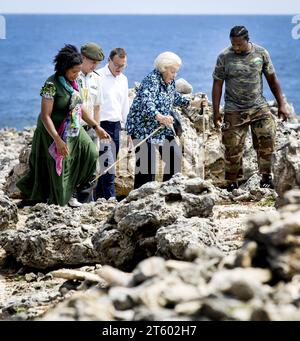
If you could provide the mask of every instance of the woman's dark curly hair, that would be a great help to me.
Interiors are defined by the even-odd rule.
[[[64,76],[67,71],[68,70],[72,68],[73,66],[82,64],[82,59],[81,54],[80,54],[75,46],[70,44],[66,44],[61,50],[59,50],[58,54],[55,56],[53,61],[55,65],[55,69],[56,73],[60,76]]]

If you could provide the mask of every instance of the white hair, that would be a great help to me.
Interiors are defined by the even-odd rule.
[[[155,69],[162,73],[163,72],[164,72],[170,67],[180,67],[182,63],[182,62],[179,56],[172,52],[167,51],[162,53],[157,56],[154,62],[154,65]]]

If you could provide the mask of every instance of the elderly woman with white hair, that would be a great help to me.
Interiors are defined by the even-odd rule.
[[[167,181],[175,174],[181,171],[181,161],[182,155],[181,150],[174,138],[174,130],[171,128],[173,123],[173,117],[171,113],[173,106],[187,107],[191,105],[195,107],[200,107],[201,103],[201,98],[193,101],[184,97],[177,92],[175,86],[175,78],[182,62],[179,56],[172,52],[163,52],[157,56],[154,63],[155,69],[146,76],[141,83],[128,115],[126,125],[127,135],[132,138],[135,145],[155,131],[158,127],[163,126],[160,130],[152,136],[143,144],[135,149],[136,159],[134,188],[138,188],[147,182],[155,180],[155,148],[158,148],[161,157],[165,164],[164,170],[163,181]]]

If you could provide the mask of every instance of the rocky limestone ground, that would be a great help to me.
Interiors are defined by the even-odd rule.
[[[50,321],[57,320],[131,320],[196,321],[219,320],[250,320],[259,321],[300,320],[299,236],[300,226],[299,222],[300,190],[292,190],[285,195],[285,205],[276,211],[272,210],[268,212],[264,210],[248,219],[243,245],[237,252],[225,254],[216,246],[208,247],[204,245],[191,249],[185,256],[186,260],[169,259],[154,256],[144,259],[131,272],[123,272],[107,264],[93,272],[98,277],[88,280],[96,283],[88,289],[81,289],[42,316],[42,320]],[[71,272],[60,270],[60,276],[71,276]],[[74,272],[73,279],[79,274]]]
[[[76,229],[75,223],[66,225],[58,224],[60,232],[57,236],[50,226],[55,224],[54,213],[57,213],[57,207],[50,208],[47,215],[48,226],[37,236],[32,233],[36,226],[30,225],[32,211],[35,210],[35,220],[39,219],[36,212],[45,209],[41,203],[41,207],[27,208],[23,209],[23,218],[18,223],[14,232],[20,231],[20,235],[16,235],[8,229],[2,230],[0,243],[11,256],[8,257],[2,248],[1,261],[0,294],[1,319],[16,320],[32,319],[41,316],[47,311],[66,299],[73,297],[74,293],[84,292],[93,284],[99,284],[82,278],[78,279],[72,276],[63,278],[53,276],[53,271],[63,266],[71,269],[93,274],[102,268],[101,264],[112,264],[119,267],[131,254],[127,243],[121,250],[114,246],[115,239],[108,237],[106,241],[100,238],[95,248],[95,253],[101,245],[104,250],[99,250],[98,256],[77,249],[86,242],[85,236],[80,242],[80,236],[75,232],[67,236],[67,230],[71,228]],[[175,224],[157,230],[157,234],[160,235],[159,247],[161,248],[160,253],[163,257],[189,260],[190,256],[184,254],[184,250],[190,250],[190,252],[203,246],[214,246],[225,254],[235,253],[243,244],[243,236],[246,226],[246,219],[249,214],[260,212],[268,212],[276,210],[272,207],[253,204],[242,205],[233,203],[225,205],[214,205],[211,218],[182,218],[177,220]],[[92,265],[80,266],[75,263],[84,264],[92,263]],[[49,230],[49,237],[45,236],[46,228]],[[87,207],[78,210],[83,214]],[[62,219],[68,219],[68,215],[64,214]],[[29,225],[25,225],[25,219],[26,215]],[[148,255],[151,256],[150,248],[148,244]],[[98,229],[87,225],[87,229]],[[179,228],[183,229],[180,233],[176,232]],[[148,243],[141,241],[143,247]],[[107,315],[103,315],[102,319],[106,319]],[[165,231],[168,227],[172,231]],[[138,257],[135,263],[142,258]],[[97,315],[96,320],[102,317]],[[90,244],[88,249],[93,249]],[[122,275],[122,280],[127,277]],[[86,251],[86,245],[82,247]],[[106,255],[105,250],[110,251]],[[71,207],[66,209],[72,211]],[[112,254],[115,249],[116,253]]]
[[[99,200],[76,209],[41,204],[31,207],[17,208],[20,196],[14,183],[26,170],[33,129],[18,132],[13,129],[0,130],[0,320],[26,320],[30,319],[65,320],[299,320],[300,283],[299,278],[299,212],[300,204],[299,183],[300,141],[299,137],[300,123],[295,115],[289,123],[278,122],[278,132],[273,171],[276,190],[260,189],[254,153],[249,135],[245,150],[245,180],[238,189],[229,194],[224,188],[223,176],[224,158],[219,132],[212,126],[212,114],[210,109],[203,114],[194,110],[181,111],[184,133],[180,141],[184,147],[183,174],[176,176],[167,183],[152,182],[132,192],[133,168],[132,156],[128,156],[118,169],[117,188],[120,200]],[[201,177],[205,155],[205,182]],[[271,110],[276,114],[276,107],[274,103]],[[203,135],[203,120],[207,126]],[[125,156],[124,146],[120,154]]]

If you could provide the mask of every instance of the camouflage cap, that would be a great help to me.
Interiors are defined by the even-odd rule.
[[[98,44],[94,43],[88,43],[82,46],[81,47],[81,53],[86,57],[93,60],[102,61],[104,58],[104,54],[102,49]]]

